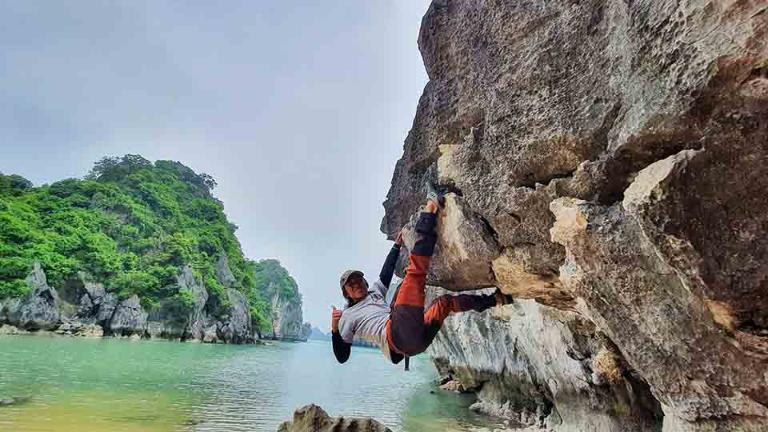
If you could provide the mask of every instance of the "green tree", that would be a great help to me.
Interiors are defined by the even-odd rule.
[[[209,291],[208,311],[214,315],[226,312],[228,301],[225,288],[216,278],[216,263],[222,253],[226,254],[236,281],[233,287],[248,297],[253,325],[260,330],[271,328],[271,300],[274,294],[290,301],[301,301],[296,283],[277,260],[250,261],[245,258],[235,234],[236,226],[227,221],[222,203],[209,193],[217,184],[211,176],[197,173],[177,161],[158,161],[152,163],[141,156],[131,154],[120,157],[106,157],[99,160],[84,180],[68,179],[36,188],[24,177],[0,175],[0,298],[22,296],[28,291],[25,279],[35,262],[41,263],[51,285],[60,286],[83,270],[121,298],[138,295],[144,306],[151,307],[162,302],[184,308],[192,307],[195,303],[191,293],[178,291],[176,277],[182,266],[190,265]]]

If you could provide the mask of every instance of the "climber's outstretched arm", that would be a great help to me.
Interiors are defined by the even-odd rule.
[[[388,254],[382,267],[379,278],[383,285],[388,288],[391,282],[397,261],[399,256],[402,243],[402,231],[397,236],[394,244]]]

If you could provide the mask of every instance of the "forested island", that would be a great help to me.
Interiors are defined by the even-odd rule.
[[[149,337],[216,342],[246,343],[261,338],[306,339],[308,326],[302,326],[301,297],[296,282],[276,259],[254,261],[245,257],[235,233],[237,227],[228,221],[221,202],[211,194],[216,182],[210,175],[195,172],[179,162],[159,160],[153,163],[139,155],[102,158],[83,179],[69,179],[38,187],[19,175],[0,175],[0,323],[22,330],[54,330],[61,333]]]

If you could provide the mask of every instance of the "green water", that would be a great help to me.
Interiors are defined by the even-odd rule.
[[[343,365],[336,364],[327,342],[277,343],[267,346],[245,346],[33,336],[0,336],[0,399],[11,397],[30,397],[25,403],[0,407],[0,431],[28,432],[37,431],[87,432],[92,431],[275,431],[282,421],[291,418],[294,409],[309,403],[317,403],[332,415],[375,417],[396,431],[453,431],[476,430],[491,426],[468,411],[471,398],[435,390],[436,373],[427,358],[413,358],[410,372],[404,372],[401,366],[388,364],[378,350],[354,348],[351,360]]]

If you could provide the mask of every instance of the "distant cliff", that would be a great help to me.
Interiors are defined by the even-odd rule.
[[[310,335],[309,333],[308,339],[313,340],[326,341],[330,341],[332,338],[330,334],[327,334],[323,332],[323,331],[316,327],[311,327],[310,330]]]
[[[556,431],[768,431],[768,132],[768,7],[765,1],[649,0],[623,1],[512,1],[434,0],[423,20],[418,43],[429,78],[392,179],[382,229],[393,237],[423,203],[426,179],[451,190],[438,224],[439,238],[429,277],[430,284],[457,291],[495,286],[519,299],[515,304],[481,314],[452,317],[431,351],[442,370],[478,393],[481,408]]]
[[[68,334],[150,337],[211,342],[245,343],[253,341],[262,329],[270,327],[274,313],[269,285],[282,281],[263,271],[265,264],[246,259],[234,234],[236,227],[227,221],[221,202],[210,194],[216,183],[209,175],[196,173],[178,162],[160,161],[152,163],[136,154],[122,157],[101,159],[84,180],[69,179],[37,188],[20,176],[0,176],[0,324],[8,324],[27,330],[51,330]],[[301,326],[301,298],[294,282],[282,308],[298,309],[298,326]]]
[[[268,322],[261,326],[261,333],[263,337],[271,339],[292,340],[307,340],[309,329],[304,328],[302,313],[302,299],[295,281],[277,260],[269,259],[256,262],[256,285],[262,294],[269,302],[271,313]]]

